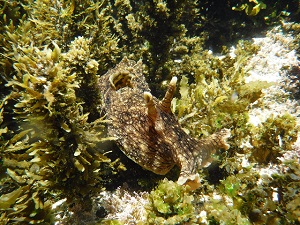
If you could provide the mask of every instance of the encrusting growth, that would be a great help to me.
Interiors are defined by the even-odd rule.
[[[111,122],[108,128],[109,135],[115,137],[118,145],[123,152],[131,159],[146,169],[158,174],[164,175],[176,164],[182,169],[178,181],[179,184],[189,184],[193,190],[199,187],[199,176],[197,173],[197,169],[208,164],[211,160],[211,155],[219,148],[229,149],[229,145],[226,143],[226,139],[230,136],[230,132],[227,128],[204,139],[198,140],[194,139],[184,132],[170,109],[171,101],[176,88],[177,77],[173,77],[164,98],[160,101],[151,94],[142,72],[142,61],[137,62],[124,58],[116,67],[110,70],[100,78],[99,85],[104,101],[104,108],[108,118]]]

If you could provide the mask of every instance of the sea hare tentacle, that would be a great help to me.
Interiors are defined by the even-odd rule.
[[[219,148],[229,149],[229,145],[225,141],[230,135],[229,129],[224,129],[204,139],[196,140],[183,131],[176,118],[171,111],[170,106],[176,87],[177,78],[173,77],[164,98],[160,101],[150,93],[150,89],[143,75],[141,60],[137,63],[125,57],[116,67],[110,70],[99,79],[99,86],[104,102],[104,107],[107,117],[111,122],[108,127],[108,134],[116,138],[116,142],[120,149],[131,159],[144,168],[158,174],[164,175],[175,165],[180,166],[181,172],[177,183],[190,185],[192,189],[199,187],[200,183],[200,179],[197,170],[211,162],[211,155]]]
[[[170,82],[168,88],[168,89],[162,101],[159,103],[163,111],[171,113],[171,102],[176,89],[177,77],[173,77]]]
[[[146,102],[146,105],[148,109],[148,115],[154,122],[157,119],[158,115],[159,112],[158,112],[154,102],[152,94],[149,92],[144,92],[144,98]]]

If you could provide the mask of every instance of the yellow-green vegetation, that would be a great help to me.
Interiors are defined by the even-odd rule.
[[[187,186],[182,186],[172,181],[169,181],[165,179],[149,194],[150,206],[146,206],[149,211],[147,220],[147,224],[191,224],[196,222],[195,209],[192,203],[194,199],[192,195],[189,191]]]
[[[232,0],[234,1],[230,1],[232,6],[232,10],[237,11],[244,12],[247,16],[252,17],[253,20],[256,19],[256,21],[263,21],[267,24],[277,23],[275,21],[287,19],[291,14],[291,13],[295,7],[300,7],[296,5],[298,4],[296,0],[287,1],[273,0],[265,0],[261,1],[257,0],[244,0],[238,1]],[[296,16],[299,14],[299,8],[298,9],[293,16]]]
[[[249,0],[249,2],[247,3],[242,4],[236,7],[232,7],[233,10],[238,11],[245,11],[246,14],[250,16],[256,16],[262,9],[266,9],[266,4],[265,4],[261,1],[253,0]]]
[[[296,140],[299,128],[296,123],[296,118],[287,113],[281,116],[272,116],[259,126],[255,127],[249,123],[249,106],[260,97],[263,89],[273,85],[273,83],[263,82],[255,82],[245,83],[244,79],[247,73],[244,69],[246,61],[257,51],[257,47],[252,45],[248,42],[240,42],[234,52],[234,58],[225,50],[223,56],[219,57],[212,56],[208,51],[193,56],[199,60],[194,60],[190,76],[182,76],[179,86],[180,98],[173,99],[173,111],[178,115],[180,123],[192,136],[207,135],[223,127],[231,128],[233,137],[230,151],[220,159],[223,177],[220,184],[216,184],[216,191],[210,190],[208,182],[203,184],[202,190],[206,190],[211,199],[204,203],[203,209],[208,212],[208,221],[213,224],[249,224],[254,223],[261,224],[272,223],[280,220],[284,223],[290,223],[296,219],[297,211],[292,213],[293,217],[285,217],[283,213],[267,213],[269,211],[277,210],[281,212],[287,211],[282,205],[288,203],[296,210],[295,202],[299,200],[290,201],[290,198],[280,198],[281,195],[291,195],[291,189],[285,189],[290,181],[290,175],[279,174],[283,182],[277,183],[279,178],[269,178],[256,172],[252,164],[247,167],[241,165],[243,160],[258,162],[258,166],[270,163],[281,163],[278,158],[291,149],[293,144]],[[293,159],[289,164],[295,173],[299,173],[297,160]],[[292,189],[296,190],[299,185],[298,176],[291,175],[294,179]],[[254,148],[239,147],[249,139]],[[273,200],[277,190],[285,190],[278,194],[280,200]],[[210,173],[206,179],[211,180],[210,176],[214,176],[221,170]],[[215,199],[216,194],[220,196]]]
[[[263,22],[267,24],[270,24],[278,22],[278,20],[282,20],[286,19],[293,14],[292,17],[299,15],[299,2],[296,0],[242,0],[238,1],[232,0],[230,1],[233,11],[243,12],[254,21],[259,22],[257,21]]]
[[[44,221],[49,222],[50,218],[44,217],[55,194],[54,190],[63,191],[66,196],[76,198],[80,196],[87,196],[91,191],[101,190],[101,176],[100,165],[111,161],[94,148],[104,140],[104,118],[88,122],[89,113],[85,113],[83,107],[83,100],[78,89],[83,86],[84,80],[96,80],[97,63],[87,55],[88,51],[87,39],[79,38],[71,43],[69,52],[62,54],[56,43],[52,42],[53,50],[48,45],[41,50],[34,46],[19,47],[15,42],[13,60],[14,68],[17,72],[13,78],[7,82],[6,86],[12,88],[10,93],[3,101],[2,106],[3,113],[11,105],[14,116],[12,124],[6,124],[1,145],[2,166],[6,168],[6,172],[2,177],[1,182],[4,187],[1,191],[7,199],[1,206],[1,210],[6,210],[6,218],[15,221],[38,222]],[[71,72],[72,66],[85,67],[84,71],[79,70]],[[12,205],[14,210],[9,210]],[[74,51],[73,45],[77,45]]]
[[[224,49],[227,54],[219,58],[212,55],[206,50],[201,54],[192,54],[194,58],[189,61],[194,64],[182,63],[181,71],[185,74],[183,71],[191,71],[189,78],[186,75],[181,78],[179,89],[180,95],[180,99],[173,98],[173,110],[178,117],[180,122],[193,136],[206,135],[210,134],[223,127],[233,128],[234,139],[237,144],[241,143],[242,139],[247,131],[248,109],[249,104],[257,100],[260,96],[262,89],[269,87],[272,83],[264,82],[252,82],[246,84],[244,80],[247,72],[244,68],[250,56],[257,51],[257,47],[248,42],[240,42],[234,52],[235,57],[231,57],[228,51]],[[188,81],[193,79],[193,83]]]
[[[51,205],[56,201],[65,197],[69,203],[81,202],[85,209],[91,208],[91,202],[83,199],[88,199],[91,194],[101,191],[105,182],[104,175],[111,174],[113,164],[109,164],[111,160],[102,154],[100,143],[108,139],[105,134],[105,119],[101,115],[101,97],[97,88],[98,70],[99,64],[105,64],[105,60],[95,60],[91,51],[93,47],[91,42],[92,37],[74,37],[77,32],[67,28],[73,23],[66,24],[67,20],[78,18],[72,12],[72,3],[66,5],[45,1],[34,1],[23,4],[13,1],[2,4],[2,11],[7,12],[2,17],[1,45],[2,46],[1,63],[3,70],[1,74],[1,141],[0,145],[1,157],[1,198],[0,202],[1,218],[4,224],[21,223],[53,223],[55,213],[51,212]],[[113,45],[114,39],[109,40],[102,39],[103,42]],[[27,13],[21,16],[23,10]],[[19,21],[13,18],[18,16]]]
[[[292,149],[293,143],[297,140],[297,136],[299,128],[296,122],[296,118],[288,114],[283,114],[285,115],[273,117],[275,116],[270,117],[258,127],[252,129],[251,143],[253,147],[252,151],[252,157],[257,161],[261,163],[268,163],[270,162],[275,163],[282,154]]]
[[[157,97],[165,93],[166,81],[177,75],[180,81],[178,95],[173,101],[173,109],[184,129],[195,137],[210,134],[224,127],[230,128],[232,132],[231,149],[220,157],[222,176],[216,183],[210,184],[212,173],[203,178],[203,184],[198,191],[192,192],[172,181],[164,180],[149,195],[151,204],[147,206],[149,224],[190,224],[197,223],[196,215],[203,210],[207,212],[207,221],[211,224],[299,224],[299,191],[300,169],[297,160],[281,161],[276,158],[288,152],[295,141],[298,130],[295,119],[292,115],[273,116],[256,128],[249,124],[248,107],[260,97],[263,89],[273,84],[266,82],[245,82],[247,60],[260,49],[248,41],[239,41],[233,55],[225,46],[221,55],[217,57],[204,49],[214,43],[219,47],[222,43],[236,38],[241,29],[248,29],[254,19],[267,14],[269,20],[280,17],[283,10],[289,10],[295,16],[299,15],[298,1],[277,1],[272,7],[267,0],[263,1],[267,6],[264,11],[262,1],[253,1],[254,5],[248,14],[258,14],[249,21],[246,14],[234,20],[232,8],[241,1],[225,1],[219,5],[212,1],[171,1],[167,0],[139,1],[122,0],[112,1],[95,1],[91,0],[73,1],[24,0],[0,1],[0,86],[0,221],[4,224],[53,224],[57,213],[52,207],[54,202],[66,198],[65,220],[73,224],[81,224],[85,221],[101,221],[93,212],[92,196],[99,194],[107,184],[114,182],[115,168],[125,170],[118,160],[112,162],[104,152],[102,142],[108,139],[105,128],[106,121],[101,108],[102,102],[97,85],[98,77],[112,67],[124,56],[136,60],[142,59],[145,66],[145,74]],[[286,166],[287,171],[267,176],[258,173],[255,166],[262,167],[269,163]],[[252,159],[252,164],[245,168],[241,164],[242,158]],[[241,148],[242,143],[250,140],[254,148]],[[122,178],[126,182],[132,174],[124,174]],[[152,180],[141,176],[139,183]],[[109,224],[123,224],[122,221],[112,220]],[[201,195],[210,197],[207,201],[199,200]],[[216,193],[221,196],[220,200],[213,198]],[[147,184],[143,186],[152,187],[156,184]],[[142,174],[146,173],[141,170],[134,173]],[[273,197],[277,192],[278,200]],[[300,26],[294,25],[295,31]],[[298,41],[295,45],[299,51]],[[258,27],[263,24],[255,23]]]
[[[299,216],[299,193],[295,190],[299,190],[300,184],[300,168],[297,159],[292,159],[281,162],[286,166],[286,171],[274,172],[272,167],[266,168],[264,173],[258,173],[252,165],[242,168],[238,171],[233,172],[225,179],[221,181],[221,184],[218,188],[219,193],[222,197],[218,199],[211,200],[204,204],[204,208],[212,213],[209,214],[211,220],[218,223],[231,224],[297,224]],[[229,163],[223,163],[228,165]]]

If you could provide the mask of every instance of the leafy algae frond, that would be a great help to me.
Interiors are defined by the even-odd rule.
[[[149,211],[148,215],[147,224],[173,224],[190,223],[196,222],[195,213],[195,209],[192,203],[194,199],[190,192],[189,194],[188,186],[182,186],[172,181],[169,181],[165,179],[158,186],[155,190],[151,191],[149,196],[150,204],[151,205],[147,206]]]
[[[108,139],[105,134],[105,119],[101,117],[101,97],[96,86],[97,75],[99,64],[90,52],[92,47],[90,39],[79,37],[66,45],[66,41],[74,34],[68,29],[62,30],[62,25],[68,19],[74,19],[71,14],[65,15],[61,14],[64,6],[52,2],[45,7],[45,1],[35,1],[19,9],[27,12],[16,26],[12,21],[1,21],[9,23],[5,26],[5,31],[1,35],[4,54],[1,54],[1,63],[5,71],[1,74],[1,124],[1,187],[1,198],[0,203],[1,217],[5,223],[52,223],[54,219],[54,213],[51,207],[54,202],[62,198],[66,198],[68,202],[81,202],[92,193],[102,190],[105,181],[102,176],[112,173],[112,166],[109,159],[101,153],[101,143]],[[91,201],[85,201],[85,209],[90,207]],[[65,10],[70,10],[67,5]]]
[[[262,89],[269,87],[272,83],[262,82],[253,83],[246,84],[244,79],[248,71],[244,71],[244,66],[249,58],[258,50],[257,46],[252,45],[248,42],[240,42],[237,47],[234,53],[236,57],[232,57],[228,51],[224,49],[227,54],[219,58],[214,56],[207,51],[201,54],[192,54],[194,58],[191,65],[181,64],[181,70],[186,71],[191,70],[191,76],[184,75],[181,80],[179,90],[181,97],[173,100],[173,110],[178,115],[180,123],[194,136],[198,136],[202,134],[207,135],[223,127],[233,127],[236,136],[240,134],[241,130],[238,130],[238,126],[246,126],[241,123],[247,121],[247,108],[251,103],[255,101],[260,97]],[[234,139],[237,141],[241,141],[241,136]],[[195,81],[190,84],[189,79]]]
[[[53,43],[54,49],[47,46],[42,50],[31,46],[16,51],[14,67],[18,72],[12,81],[8,81],[7,85],[13,88],[11,93],[4,103],[8,106],[12,105],[16,124],[8,126],[7,135],[12,137],[7,141],[3,141],[1,152],[3,165],[8,171],[1,182],[6,186],[13,181],[17,190],[3,189],[3,194],[7,195],[10,204],[4,202],[1,207],[4,211],[14,204],[15,212],[8,213],[7,217],[13,217],[13,220],[36,221],[44,219],[41,215],[51,202],[51,189],[64,190],[64,194],[68,197],[80,195],[85,196],[94,189],[102,190],[94,185],[102,180],[99,169],[101,164],[110,162],[110,160],[95,149],[96,145],[104,140],[104,123],[105,121],[101,118],[88,123],[88,113],[84,113],[82,99],[79,94],[76,95],[77,90],[83,82],[84,76],[94,77],[97,65],[94,60],[87,57],[85,49],[74,51],[71,46],[70,51],[62,55],[59,46]],[[83,65],[86,69],[84,73],[69,73],[70,67],[67,62],[71,54],[74,55],[73,64]],[[15,132],[11,126],[20,126]],[[23,52],[31,52],[30,57]],[[86,46],[82,43],[79,47],[83,48]],[[88,40],[80,39],[83,43]],[[16,202],[17,197],[21,198]]]
[[[297,139],[299,127],[296,122],[296,118],[287,113],[283,115],[274,117],[275,116],[270,117],[258,127],[252,129],[253,134],[251,144],[253,145],[252,156],[255,160],[261,163],[265,163],[274,162],[278,161],[278,157],[281,157],[284,152],[287,151],[292,150],[292,145]]]

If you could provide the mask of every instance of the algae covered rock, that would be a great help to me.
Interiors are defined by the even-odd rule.
[[[194,207],[192,203],[194,199],[190,192],[188,186],[183,186],[179,185],[172,181],[164,180],[157,186],[155,190],[151,191],[150,196],[149,194],[150,205],[147,207],[149,211],[148,215],[147,224],[185,224],[183,223],[193,224],[195,221],[195,217],[194,213],[195,211]]]

